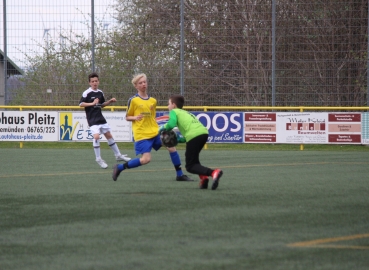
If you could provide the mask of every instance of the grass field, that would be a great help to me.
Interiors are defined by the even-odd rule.
[[[63,147],[28,143],[21,150],[18,144],[0,142],[0,269],[202,269],[206,270],[227,269],[369,269],[369,146],[305,146],[306,151],[299,151],[299,146],[249,146],[209,145],[209,149],[202,152],[201,158],[204,165],[223,168],[224,174],[217,190],[199,190],[196,176],[191,175],[196,182],[175,182],[175,173],[166,150],[161,150],[153,153],[153,161],[148,165],[122,172],[116,183],[111,178],[111,167],[115,163],[111,150],[106,148],[102,149],[102,155],[109,165],[107,170],[100,169],[95,162],[91,144],[64,144]],[[121,144],[121,151],[133,156],[133,147],[129,144]],[[184,160],[184,151],[180,148],[180,155]]]

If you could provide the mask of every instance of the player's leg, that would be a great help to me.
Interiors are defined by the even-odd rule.
[[[99,125],[95,125],[90,127],[90,130],[93,135],[93,145],[96,161],[99,165],[101,168],[106,169],[108,166],[105,161],[101,158],[100,143],[100,127]]]
[[[187,176],[188,175],[183,174],[183,172],[181,166],[181,162],[180,157],[175,147],[168,148],[167,146],[167,149],[169,152],[172,163],[173,164],[176,171],[176,181],[195,181]],[[154,149],[157,150],[162,146],[161,140],[160,139],[160,135],[158,135],[156,141],[156,143]]]
[[[101,130],[107,140],[109,147],[111,148],[115,155],[117,161],[128,161],[132,159],[127,156],[128,155],[121,154],[119,149],[111,133],[111,130],[109,125],[108,124],[104,124],[103,126],[102,124]]]
[[[149,140],[144,140],[138,141],[134,143],[136,155],[141,155],[141,158],[134,158],[127,162],[123,164],[118,164],[114,165],[112,177],[114,181],[116,181],[121,172],[126,169],[130,169],[138,167],[142,165],[148,164],[151,160],[151,152],[153,140]]]
[[[212,176],[213,180],[212,189],[215,190],[219,184],[219,180],[223,173],[219,168],[214,170],[205,166],[201,165],[199,158],[200,153],[208,139],[208,135],[204,134],[196,137],[189,141],[186,145],[186,151],[185,155],[186,159],[186,170],[194,174],[198,174],[200,179],[200,183],[199,185],[200,189],[207,189],[209,180],[209,176]]]
[[[199,185],[200,189],[207,189],[208,187],[209,177],[207,177],[211,175],[212,170],[209,168],[202,166],[199,160],[199,155],[203,147],[207,141],[208,136],[204,135],[202,135],[194,138],[186,143],[186,150],[185,154],[186,166],[186,170],[191,173],[199,175],[200,180]]]

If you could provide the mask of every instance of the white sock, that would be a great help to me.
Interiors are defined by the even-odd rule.
[[[93,144],[95,155],[97,160],[100,159],[101,159],[100,146],[100,140],[97,140],[93,139]]]
[[[111,138],[107,140],[109,146],[113,151],[115,155],[116,156],[121,155],[120,152],[120,151],[116,143],[115,144],[115,140],[112,138]]]

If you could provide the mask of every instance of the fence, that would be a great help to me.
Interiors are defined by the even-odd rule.
[[[136,92],[130,81],[134,73],[144,72],[148,75],[150,94],[158,99],[159,105],[165,105],[169,96],[174,93],[183,93],[188,105],[199,106],[365,106],[369,105],[368,82],[369,51],[368,40],[368,2],[363,0],[341,0],[309,1],[297,0],[225,1],[221,0],[199,1],[162,1],[84,0],[76,1],[18,0],[8,1],[2,0],[2,48],[0,66],[5,70],[0,77],[0,104],[13,105],[77,105],[82,93],[88,86],[87,75],[93,70],[100,74],[100,87],[108,97],[115,96],[122,105],[126,105],[128,98]]]

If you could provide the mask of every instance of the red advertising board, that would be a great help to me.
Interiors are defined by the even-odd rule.
[[[276,142],[276,134],[245,134],[245,142],[249,142],[266,143],[271,143]]]
[[[361,135],[345,134],[329,134],[328,137],[328,142],[331,143],[347,144],[356,143],[361,143]]]
[[[328,116],[328,121],[331,122],[361,122],[361,113],[329,113]]]

